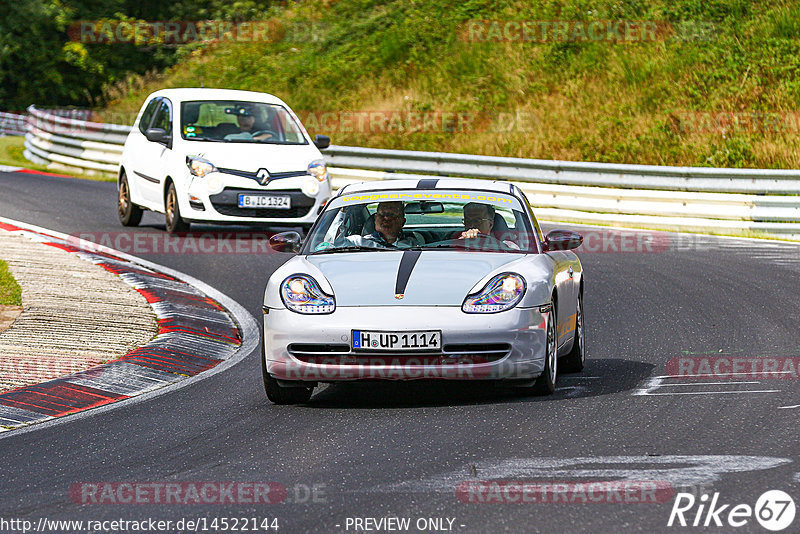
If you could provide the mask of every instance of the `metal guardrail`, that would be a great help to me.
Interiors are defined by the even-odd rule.
[[[86,174],[116,175],[124,143],[131,128],[130,126],[92,122],[76,118],[62,116],[30,106],[29,112],[24,154],[27,159],[55,170],[77,171]]]
[[[374,149],[358,147],[332,146],[324,151],[336,187],[357,181],[438,176],[456,176],[516,182],[525,192],[539,217],[544,220],[734,234],[764,233],[783,238],[800,240],[800,170],[738,169],[653,166],[559,161],[426,152]],[[31,106],[24,153],[30,160],[58,169],[116,175],[122,148],[131,126],[96,123],[58,116]]]
[[[25,134],[26,116],[24,115],[0,112],[0,136],[5,135],[12,135],[16,136]]]

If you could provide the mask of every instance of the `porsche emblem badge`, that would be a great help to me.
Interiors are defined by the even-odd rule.
[[[404,294],[395,294],[395,299],[397,299],[399,300],[404,298]]]

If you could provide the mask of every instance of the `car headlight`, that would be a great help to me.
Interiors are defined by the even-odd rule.
[[[192,175],[199,177],[203,177],[210,173],[217,171],[217,168],[210,162],[202,158],[186,157],[186,162]]]
[[[324,182],[328,177],[328,173],[326,163],[320,159],[311,162],[308,166],[307,173],[316,178],[320,182]]]
[[[467,313],[495,313],[511,309],[521,300],[526,288],[525,280],[520,276],[510,273],[503,273],[492,278],[479,292],[468,295],[462,306],[462,310]]]
[[[282,283],[280,287],[281,297],[285,306],[290,310],[302,314],[331,314],[335,309],[335,301],[333,296],[325,294],[320,288],[317,282],[309,276],[300,274],[287,277]]]

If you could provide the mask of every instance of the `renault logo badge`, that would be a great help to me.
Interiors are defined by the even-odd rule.
[[[270,177],[270,175],[267,169],[263,168],[262,168],[258,170],[256,175],[262,185],[264,185],[269,181]]]

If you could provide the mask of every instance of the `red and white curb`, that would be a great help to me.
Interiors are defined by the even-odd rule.
[[[14,172],[26,174],[31,174],[49,176],[64,178],[75,178],[72,176],[68,175],[35,170],[22,167],[17,167],[4,165],[0,165],[0,172]]]
[[[159,331],[155,338],[118,359],[83,371],[34,385],[17,388],[0,395],[0,432],[50,420],[92,409],[93,413],[116,404],[151,397],[207,377],[233,365],[255,349],[260,338],[255,318],[236,302],[200,281],[168,268],[56,232],[0,217],[0,228],[30,237],[38,241],[76,254],[117,275],[145,297],[157,316]]]

